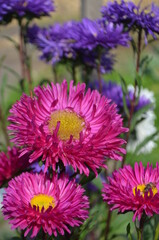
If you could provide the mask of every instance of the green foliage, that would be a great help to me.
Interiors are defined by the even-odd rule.
[[[130,131],[132,131],[135,127],[139,120],[141,119],[142,115],[142,114],[146,113],[149,109],[151,109],[152,106],[153,108],[152,104],[149,104],[141,108],[136,112],[134,113],[132,118],[131,123]]]
[[[128,96],[128,92],[127,85],[125,79],[121,76],[120,75],[122,89],[123,93],[123,102],[124,110],[128,119],[130,116],[129,110],[127,106],[126,99],[127,94]]]

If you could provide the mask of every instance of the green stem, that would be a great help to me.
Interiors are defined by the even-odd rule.
[[[72,64],[72,77],[74,81],[75,86],[77,84],[76,73],[76,69],[74,64]]]
[[[128,121],[128,126],[126,126],[130,129],[129,130],[126,136],[126,139],[127,145],[130,137],[130,135],[131,132],[130,131],[131,123],[133,116],[135,108],[136,103],[136,99],[137,83],[136,79],[135,77],[134,86],[134,91],[133,98],[131,102],[130,111],[130,113]],[[138,35],[138,41],[137,54],[136,67],[136,71],[137,75],[139,73],[140,65],[141,49],[141,41],[142,33],[142,29],[140,29]],[[126,153],[123,158],[122,164],[122,168],[124,166],[126,159]]]
[[[47,240],[47,232],[46,234],[43,230],[42,239],[43,240]]]
[[[32,84],[31,69],[30,63],[30,59],[27,52],[27,45],[25,39],[24,40],[24,53],[25,59],[26,71],[26,75],[28,83],[30,95],[32,96],[32,87],[33,89]]]
[[[24,88],[24,82],[26,75],[25,68],[25,64],[24,49],[23,51],[24,47],[23,34],[22,24],[20,19],[19,21],[19,53],[21,68],[21,74],[22,78],[21,85],[23,90]]]
[[[53,65],[52,70],[54,78],[54,82],[57,83],[58,83],[58,79],[56,67],[54,66]]]
[[[108,213],[107,220],[106,224],[107,222],[106,226],[105,235],[105,240],[109,239],[108,238],[108,235],[109,233],[111,220],[112,212],[111,213],[110,208],[108,205]]]
[[[106,224],[105,235],[105,240],[109,239],[108,238],[108,234],[109,234],[110,227],[112,216],[112,211],[111,211],[109,206],[107,204],[108,208],[108,212]],[[117,162],[115,161],[114,160],[114,164],[112,172],[114,172],[116,170],[117,166]],[[106,171],[105,170],[106,176],[107,177],[108,176],[108,172]]]
[[[143,240],[143,237],[144,225],[147,217],[145,213],[143,213],[139,223],[139,226],[137,226],[137,221],[136,219],[135,225],[137,233],[137,239],[139,240]]]
[[[99,87],[99,92],[102,93],[102,86],[101,73],[101,51],[99,50],[98,58],[97,67],[97,72]]]
[[[6,125],[6,120],[5,120],[1,106],[0,107],[0,119],[1,125],[5,140],[7,146],[11,146],[10,145],[9,137]]]
[[[22,76],[23,79],[27,79],[30,95],[32,96],[32,81],[30,69],[30,63],[29,65],[28,60],[29,58],[27,54],[27,50],[25,38],[26,28],[23,24],[21,20],[19,20],[20,36],[20,41],[19,50],[21,66]]]

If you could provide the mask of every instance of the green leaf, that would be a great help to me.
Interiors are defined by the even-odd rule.
[[[50,86],[50,80],[46,78],[45,78],[41,80],[39,84],[41,86],[43,86],[45,84],[49,84]]]
[[[153,106],[151,103],[149,104],[138,110],[138,111],[134,113],[132,118],[131,123],[130,131],[134,130],[135,127],[137,122],[139,121],[139,118],[141,118],[142,114],[146,113],[147,111],[153,107]]]
[[[79,183],[80,185],[84,185],[93,180],[96,176],[94,172],[92,171],[91,170],[88,177],[84,175],[81,177],[81,179]],[[98,175],[100,173],[102,169],[98,169]]]
[[[150,57],[147,55],[144,57],[143,57],[140,63],[140,68],[142,71],[141,70],[142,74],[142,75],[146,73],[149,68],[149,65],[153,58],[154,57]]]
[[[2,67],[12,74],[19,80],[21,77],[15,70],[5,65],[2,65]]]
[[[131,240],[133,239],[131,233],[130,229],[131,231],[131,226],[129,222],[126,228],[128,239]]]
[[[7,88],[8,88],[16,92],[21,93],[22,93],[22,91],[16,87],[11,85],[7,84]]]
[[[135,81],[136,81],[137,86],[137,90],[138,94],[137,92],[136,105],[137,105],[139,101],[140,97],[141,88],[142,84],[142,80],[140,74],[138,73],[136,73]]]
[[[158,240],[159,238],[159,224],[158,222],[155,232],[155,236],[154,240]]]
[[[101,204],[97,204],[92,208],[90,210],[89,217],[84,223],[81,227],[79,231],[78,229],[79,235],[79,240],[83,240],[86,239],[87,235],[95,229],[101,227],[103,221],[105,228],[107,214],[106,207],[104,202],[99,203]],[[74,239],[73,237],[73,240],[75,240],[78,238]]]
[[[13,43],[14,47],[19,51],[19,46],[17,42],[12,38],[11,37],[6,35],[2,35],[2,37],[8,40],[12,43]]]
[[[4,109],[5,104],[4,106],[4,100],[5,88],[7,83],[8,77],[6,73],[4,73],[4,75],[2,77],[2,82],[0,90],[1,102],[1,103]]]
[[[156,132],[152,134],[143,140],[136,148],[134,152],[137,154],[139,153],[139,152],[149,141],[154,139],[159,133],[159,131],[156,131]]]
[[[21,238],[17,237],[12,237],[14,238],[10,238],[10,240],[21,240]]]
[[[0,59],[0,69],[2,65],[6,58],[6,56],[4,54]]]
[[[131,41],[131,45],[133,50],[134,56],[137,52],[137,47],[135,42],[133,38]]]
[[[123,94],[123,104],[124,110],[127,116],[128,119],[130,115],[129,113],[129,110],[127,106],[126,98],[128,95],[128,91],[127,87],[126,82],[122,76],[120,75],[119,74],[121,82],[121,83]]]

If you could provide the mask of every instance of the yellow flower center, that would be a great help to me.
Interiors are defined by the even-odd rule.
[[[142,184],[137,186],[133,188],[133,193],[135,197],[136,195],[135,190],[137,187],[137,191],[140,190],[140,196],[141,194],[144,198],[144,194],[147,192],[148,192],[148,196],[150,196],[150,188],[152,190],[153,194],[154,197],[155,195],[158,191],[155,185],[156,184],[149,182],[151,183],[146,184]]]
[[[60,122],[60,127],[58,133],[59,138],[62,140],[69,140],[71,135],[72,135],[74,139],[79,139],[79,135],[80,133],[83,129],[85,125],[84,120],[84,119],[79,116],[74,112],[71,112],[63,110],[58,110],[60,111],[55,111],[55,112],[51,114],[51,119],[49,120],[49,124],[48,126],[50,131],[53,132],[53,131],[56,127],[58,122]]]
[[[46,210],[51,206],[53,209],[55,206],[55,199],[51,196],[49,196],[45,194],[40,194],[36,195],[32,198],[30,202],[32,207],[34,206],[39,207],[39,208],[40,213],[42,209],[44,206],[45,211]]]
[[[22,6],[25,7],[29,4],[27,3],[29,2],[25,1]]]

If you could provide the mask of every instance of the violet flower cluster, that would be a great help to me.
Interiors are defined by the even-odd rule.
[[[13,17],[16,18],[20,19],[24,17],[25,17],[29,18],[27,19],[38,18],[42,16],[49,15],[49,13],[55,9],[54,4],[52,0],[44,0],[46,1],[40,0],[33,0],[35,1],[29,0],[0,0],[0,23],[7,23],[11,21]]]
[[[116,24],[124,24],[125,28],[128,30],[132,29],[133,30],[137,29],[139,30],[143,29],[145,33],[146,38],[148,34],[152,35],[153,38],[156,38],[155,33],[159,34],[159,16],[158,18],[159,7],[157,6],[153,3],[150,5],[143,8],[141,8],[141,0],[137,6],[133,1],[129,1],[121,0],[120,4],[119,2],[115,0],[114,2],[108,2],[107,5],[102,7],[101,10],[102,15],[104,20],[110,22],[110,21]]]
[[[106,25],[101,21],[92,20],[88,19],[84,19],[80,22],[76,22],[74,21],[68,22],[62,25],[56,24],[52,26],[47,29],[45,28],[41,29],[34,25],[33,27],[29,29],[28,34],[29,41],[35,45],[42,53],[41,58],[42,59],[54,65],[55,63],[60,62],[72,60],[77,63],[75,65],[81,64],[90,66],[93,68],[97,61],[99,57],[98,50],[101,49],[101,57],[100,55],[101,63],[101,68],[103,73],[107,72],[112,69],[112,65],[114,61],[109,52],[109,49],[117,47],[119,45],[128,46],[128,41],[131,39],[127,33],[123,33],[123,26],[121,25],[114,26],[112,22]]]

